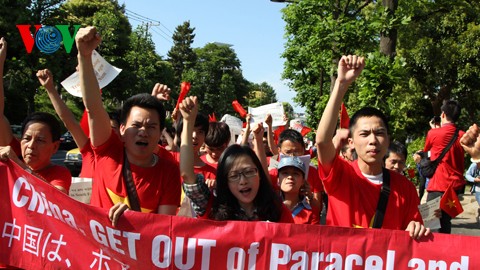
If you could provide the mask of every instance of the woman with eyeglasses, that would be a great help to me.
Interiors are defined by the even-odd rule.
[[[201,174],[195,174],[193,164],[193,148],[191,136],[196,116],[198,112],[198,103],[196,97],[187,97],[180,105],[180,111],[184,120],[183,130],[181,135],[180,160],[180,169],[183,180],[183,185],[186,195],[192,200],[194,209],[199,217],[217,220],[269,221],[273,222],[294,223],[290,212],[283,204],[279,196],[275,193],[265,172],[266,160],[262,163],[253,150],[247,146],[233,145],[229,146],[221,156],[217,167],[216,184],[216,197],[209,190]],[[260,156],[266,159],[262,143],[263,132],[260,126],[254,133],[254,143]]]

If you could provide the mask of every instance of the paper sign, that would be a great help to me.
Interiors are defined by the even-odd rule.
[[[122,70],[110,64],[99,54],[94,49],[92,56],[92,60],[95,74],[99,84],[99,88],[101,89],[107,86],[114,79],[115,79]],[[82,97],[80,86],[80,80],[78,71],[77,71],[60,83],[68,92],[74,96],[78,97]]]
[[[72,177],[72,183],[69,192],[70,197],[71,197],[80,202],[82,202],[88,204],[90,203],[90,199],[92,190],[92,179],[90,178],[86,178]]]
[[[229,127],[231,131],[234,131],[231,133],[237,134],[241,134],[243,127],[243,121],[240,119],[234,116],[227,114],[226,114],[221,118],[220,122],[225,122]]]
[[[424,222],[424,226],[431,229],[437,229],[441,228],[440,221],[435,215],[435,210],[439,209],[440,207],[440,201],[441,197],[438,197],[434,199],[418,206],[421,215]]]
[[[267,114],[271,114],[272,118],[272,126],[275,127],[279,126],[283,126],[287,123],[284,120],[284,111],[282,103],[273,103],[265,105],[255,108],[248,107],[248,113],[251,114],[251,118],[250,123],[255,123],[264,122],[265,118],[266,118]],[[266,126],[265,122],[263,123],[265,128]]]
[[[240,138],[239,140],[241,141],[241,136],[243,127],[243,123],[242,120],[234,116],[227,114],[226,114],[221,118],[220,122],[225,122],[229,127],[231,135],[231,139],[229,144],[237,143],[236,142],[237,138]]]

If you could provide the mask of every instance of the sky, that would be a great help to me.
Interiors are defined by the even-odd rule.
[[[219,42],[233,45],[232,47],[241,63],[243,75],[247,80],[256,83],[266,82],[275,89],[278,101],[290,103],[294,108],[295,112],[304,112],[304,108],[300,107],[292,101],[295,91],[290,91],[281,77],[283,71],[284,59],[280,57],[284,49],[284,31],[285,23],[282,18],[281,8],[285,7],[285,3],[276,3],[269,0],[206,0],[202,1],[194,0],[117,0],[121,4],[125,4],[128,17],[134,29],[140,24],[148,22],[152,24],[150,31],[158,53],[165,58],[167,53],[173,45],[172,35],[176,27],[186,21],[190,21],[190,26],[194,28],[195,37],[193,47],[202,47],[208,43]]]

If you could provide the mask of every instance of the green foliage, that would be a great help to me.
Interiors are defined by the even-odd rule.
[[[231,104],[235,99],[245,106],[249,89],[248,83],[243,77],[240,67],[240,63],[234,51],[228,45],[209,43],[202,48],[198,48],[194,50],[197,56],[197,61],[194,67],[183,72],[183,80],[191,82],[191,86],[190,94],[198,97],[201,102],[201,111],[206,114],[216,113],[217,117],[227,113],[231,115],[235,113]]]
[[[365,6],[358,1],[336,1],[340,5],[336,7],[329,1],[303,0],[295,4],[289,5],[283,10],[283,17],[286,22],[286,47],[282,56],[286,59],[283,77],[290,82],[290,86],[297,94],[295,101],[306,108],[306,112],[311,119],[307,122],[312,123],[318,122],[323,109],[319,104],[324,104],[322,96],[329,93],[332,82],[335,78],[336,63],[342,54],[349,54],[361,52],[369,52],[375,45],[378,35],[374,33],[375,28],[367,21],[375,19],[370,16],[371,12],[364,12]]]
[[[174,71],[174,81],[175,85],[179,85],[182,78],[183,71],[194,67],[196,63],[197,57],[191,46],[193,44],[195,36],[194,32],[196,28],[192,28],[189,21],[185,21],[182,25],[178,25],[172,37],[174,44],[167,54],[170,62]]]
[[[315,126],[323,112],[335,74],[338,60],[342,54],[359,54],[367,57],[367,65],[363,73],[347,93],[345,103],[350,114],[364,106],[371,106],[379,108],[389,117],[392,138],[402,141],[412,140],[424,136],[428,128],[428,122],[434,115],[438,115],[441,102],[447,98],[458,99],[465,109],[460,119],[460,126],[465,127],[479,118],[480,110],[476,104],[480,89],[480,80],[478,76],[480,59],[479,49],[480,45],[480,2],[460,0],[446,1],[414,0],[398,1],[399,7],[395,10],[386,8],[387,4],[395,1],[346,1],[303,0],[287,6],[283,11],[283,17],[286,22],[285,36],[287,41],[283,56],[286,60],[283,77],[289,80],[291,88],[297,93],[295,101],[306,108],[308,125]],[[381,42],[387,37],[396,44],[396,51],[387,57],[380,52]],[[398,31],[398,35],[387,36]]]
[[[250,107],[257,107],[268,104],[277,102],[276,94],[275,91],[272,86],[271,86],[266,82],[262,82],[264,83],[258,84],[253,83],[249,87],[249,91],[248,98],[246,106],[247,105]]]
[[[438,115],[442,101],[449,98],[458,100],[466,109],[462,115],[460,123],[464,128],[479,118],[479,110],[475,101],[478,96],[480,88],[478,76],[472,74],[478,74],[480,60],[479,45],[480,2],[476,1],[455,0],[451,1],[425,1],[410,1],[401,4],[401,12],[409,12],[412,16],[412,22],[407,26],[401,28],[399,39],[402,44],[399,52],[406,60],[408,73],[407,77],[414,81],[416,86],[429,101],[433,107],[433,114]]]
[[[425,143],[426,136],[421,136],[423,137],[416,138],[415,140],[411,141],[407,144],[407,149],[408,153],[406,162],[407,168],[411,168],[415,170],[415,177],[411,180],[416,184],[414,185],[418,185],[420,178],[419,180],[419,175],[418,171],[416,167],[416,164],[413,159],[413,154],[420,150],[423,150]]]

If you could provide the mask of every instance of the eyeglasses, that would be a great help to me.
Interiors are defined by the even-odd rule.
[[[231,183],[237,183],[240,181],[242,174],[245,179],[249,179],[257,175],[258,173],[258,169],[256,168],[249,168],[237,173],[233,173],[228,175],[228,181]]]

